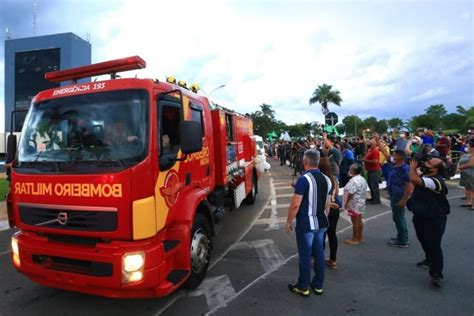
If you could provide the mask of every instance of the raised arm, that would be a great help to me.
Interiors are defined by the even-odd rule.
[[[419,175],[418,175],[416,170],[418,165],[418,162],[414,160],[411,160],[410,163],[410,169],[409,176],[410,182],[414,185],[422,186],[423,185],[423,181]]]
[[[379,142],[378,148],[379,148],[380,153],[382,153],[387,161],[390,161],[390,155],[388,151],[387,152],[387,147],[384,142]]]

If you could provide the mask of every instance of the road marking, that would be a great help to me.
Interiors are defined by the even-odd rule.
[[[267,231],[270,230],[274,230],[279,228],[280,226],[278,222],[277,221],[278,212],[277,207],[276,193],[276,189],[273,182],[273,178],[270,178],[270,181],[271,198],[270,202],[271,210],[268,226],[265,230]]]
[[[0,231],[8,230],[10,228],[8,222],[9,221],[0,221]]]
[[[286,264],[291,260],[297,257],[299,253],[297,253],[293,255],[284,260],[281,265],[277,268],[273,270],[270,270],[260,276],[251,282],[246,286],[243,288],[227,301],[224,303],[226,304],[230,303],[243,293],[253,286],[255,284],[261,280],[265,278],[272,273],[277,270],[282,266]],[[387,214],[392,213],[392,211],[387,211],[371,217],[370,217],[366,219],[366,222],[376,219]],[[205,315],[210,315],[214,313],[222,307],[223,306],[217,306],[217,307],[213,309],[208,311]],[[352,226],[349,226],[345,228],[338,231],[337,234],[340,234],[352,228]]]
[[[279,185],[283,184],[287,184],[290,182],[286,180],[284,181],[274,181],[274,184],[278,186]]]
[[[276,198],[282,198],[293,197],[294,194],[292,193],[288,194],[278,194],[277,193]]]
[[[155,316],[158,316],[162,314],[163,313],[177,301],[183,297],[187,296],[186,295],[186,294],[183,290],[183,292],[178,294],[178,292],[174,293],[177,294],[177,295],[171,299],[168,303],[155,313]]]
[[[260,210],[254,220],[250,222],[248,226],[244,229],[237,239],[235,243],[239,243],[245,236],[253,227],[255,223],[261,216],[267,207],[271,200],[271,196]],[[230,245],[226,250],[209,265],[208,272],[227,255],[232,248],[233,245]],[[163,313],[175,303],[180,299],[187,295],[185,294],[178,296],[158,311],[155,315],[160,315]],[[270,172],[268,174],[270,178],[269,182],[271,186],[273,179]]]
[[[288,208],[290,205],[290,203],[285,203],[287,204],[280,204],[276,205],[277,210],[278,209],[283,208]],[[264,208],[265,209],[269,209],[273,208],[269,205]]]
[[[255,224],[256,225],[268,225],[271,223],[269,222],[275,221],[280,224],[283,223],[285,223],[287,219],[287,217],[278,217],[275,219],[265,218],[257,220]]]
[[[7,250],[7,251],[0,252],[0,256],[3,255],[11,253],[11,250]]]
[[[265,272],[275,269],[282,265],[285,259],[283,255],[273,240],[269,239],[262,239],[264,240],[259,240],[247,242],[240,242],[233,245],[232,250],[251,249],[255,249],[259,257],[262,266]]]
[[[283,186],[279,187],[275,187],[276,190],[291,189],[295,189],[291,186]]]
[[[236,243],[241,241],[246,234],[251,230],[255,223],[260,217],[264,211],[267,207],[271,199],[271,196],[268,200],[260,210],[254,220],[249,223],[245,230],[243,230],[236,241]],[[209,271],[219,262],[224,258],[231,249],[232,245],[231,245],[214,261],[210,264],[208,269]],[[273,179],[269,173],[270,177],[269,182],[271,186],[272,182]]]
[[[264,240],[259,240],[250,242],[251,247],[255,249],[259,257],[262,266],[265,272],[275,270],[280,267],[283,263],[285,259],[283,255],[273,240],[266,239]]]
[[[209,278],[204,279],[200,286],[195,290],[188,293],[189,297],[205,295],[206,299],[209,309],[216,309],[220,307],[225,307],[227,302],[234,296],[236,295],[235,289],[232,285],[228,275],[220,275],[220,276]]]

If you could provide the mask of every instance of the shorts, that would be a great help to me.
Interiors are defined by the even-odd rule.
[[[358,211],[354,210],[347,210],[348,215],[351,217],[357,217],[362,215],[362,213]]]

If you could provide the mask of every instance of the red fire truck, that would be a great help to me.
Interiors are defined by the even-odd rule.
[[[227,203],[236,209],[244,200],[251,205],[256,199],[258,175],[254,165],[255,151],[252,120],[248,117],[211,104],[207,98],[197,94],[196,85],[189,89],[181,82],[131,78],[119,79],[116,73],[145,67],[145,61],[137,56],[45,74],[46,79],[55,82],[71,81],[72,84],[40,92],[34,99],[27,115],[18,145],[14,135],[9,135],[7,160],[11,162],[9,171],[10,191],[6,201],[10,226],[20,229],[12,238],[12,260],[16,269],[36,282],[47,286],[111,297],[141,297],[164,296],[180,287],[195,288],[201,283],[207,271],[211,254],[211,239],[215,233],[216,223]],[[110,74],[110,80],[79,84],[81,78]]]

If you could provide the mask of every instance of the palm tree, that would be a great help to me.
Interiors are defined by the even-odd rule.
[[[332,103],[339,106],[342,101],[339,90],[332,90],[332,85],[322,84],[317,87],[314,91],[312,96],[309,100],[310,105],[317,102],[321,103],[323,113],[326,114],[329,112],[328,103]]]

